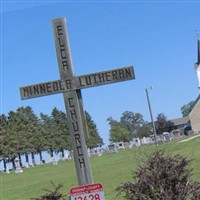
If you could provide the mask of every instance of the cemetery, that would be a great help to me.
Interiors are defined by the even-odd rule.
[[[40,113],[38,117],[30,106],[21,106],[14,111],[10,111],[7,115],[1,114],[0,119],[0,172],[1,178],[0,199],[5,200],[68,200],[129,200],[150,199],[154,200],[163,199],[177,199],[186,200],[190,198],[196,200],[200,199],[200,162],[199,158],[200,126],[200,94],[193,102],[181,107],[182,117],[169,120],[164,113],[159,113],[155,120],[153,116],[148,91],[151,87],[145,89],[151,122],[146,121],[140,112],[124,111],[118,120],[108,116],[107,122],[110,127],[109,134],[109,143],[105,144],[99,133],[96,125],[89,113],[84,109],[82,89],[90,88],[132,81],[137,82],[137,68],[132,64],[106,70],[79,75],[75,75],[70,46],[69,33],[66,18],[56,18],[51,20],[52,29],[58,68],[59,78],[42,82],[30,84],[29,79],[27,85],[18,87],[21,100],[28,102],[28,100],[37,102],[37,98],[52,95],[62,94],[65,112],[53,107],[51,114]],[[199,33],[197,33],[197,61],[194,65],[199,84],[197,89],[200,89],[200,42]],[[104,109],[104,100],[102,100],[102,107],[95,110],[97,116],[99,109]],[[25,77],[20,83],[27,83]],[[122,104],[127,104],[123,99]],[[137,94],[132,95],[137,98]]]
[[[126,182],[127,180],[131,180],[131,171],[137,169],[138,164],[149,154],[153,152],[158,148],[160,151],[164,149],[170,154],[174,155],[179,154],[197,160],[192,162],[193,168],[193,179],[200,182],[199,171],[199,162],[198,155],[200,136],[195,139],[191,139],[186,142],[176,143],[182,140],[175,140],[166,143],[157,147],[155,145],[141,145],[140,148],[135,147],[123,149],[119,149],[117,153],[112,153],[104,152],[101,156],[95,155],[91,155],[90,159],[93,172],[96,182],[102,182],[103,184],[105,194],[105,198],[111,200],[117,199],[118,200],[122,200],[121,196],[117,197],[117,193],[114,191],[115,187],[119,186],[122,182]],[[68,193],[69,189],[73,187],[77,186],[76,174],[74,164],[73,158],[70,160],[59,160],[57,165],[53,165],[53,163],[48,162],[44,164],[38,164],[34,167],[26,168],[22,168],[23,172],[16,175],[14,171],[10,171],[10,174],[0,172],[4,182],[2,190],[4,199],[9,200],[13,198],[25,200],[38,196],[45,193],[44,189],[51,189],[52,187],[50,181],[53,181],[57,186],[59,182],[65,186],[60,190],[64,194]],[[16,188],[16,181],[20,182]]]
[[[41,162],[40,155],[36,154],[35,153],[34,161],[30,159],[28,163],[26,161],[25,156],[21,155],[20,157],[20,161],[19,163],[19,158],[16,157],[14,161],[15,165],[13,166],[12,162],[7,162],[6,168],[3,168],[3,159],[0,160],[0,171],[1,173],[5,172],[8,174],[13,171],[16,173],[22,173],[24,168],[28,168],[40,165],[47,164],[57,165],[60,163],[58,162],[67,161],[74,159],[73,153],[72,149],[71,151],[65,150],[64,153],[64,157],[63,157],[61,152],[59,153],[54,152],[52,158],[51,155],[47,152],[41,152],[42,156],[42,160]],[[104,147],[89,148],[87,149],[87,153],[89,157],[96,156],[101,156],[105,154],[116,153],[117,153],[126,149],[133,149],[142,148],[145,146],[154,146],[155,144],[154,136],[152,134],[150,137],[136,138],[129,142],[120,142],[114,143],[107,145],[102,146]],[[162,135],[157,136],[157,140],[161,147],[162,149],[162,145],[166,144],[171,141],[177,142],[181,142],[191,138],[195,138],[200,136],[199,134],[191,134],[190,136],[180,135],[175,134],[166,132]],[[28,155],[29,158],[31,158],[31,155]]]

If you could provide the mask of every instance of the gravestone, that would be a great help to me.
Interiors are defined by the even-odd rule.
[[[118,153],[118,150],[115,144],[109,144],[107,148],[107,152],[110,153]]]
[[[30,167],[30,166],[28,162],[27,161],[25,165],[27,169],[28,168]]]
[[[139,138],[135,138],[134,140],[134,144],[136,147],[140,147],[141,145],[140,139]]]
[[[63,18],[52,20],[57,57],[60,75],[60,79],[58,80],[21,87],[20,90],[21,98],[26,99],[59,93],[63,93],[64,101],[67,114],[68,124],[71,138],[77,176],[79,185],[85,185],[93,183],[92,173],[87,150],[86,141],[88,134],[84,111],[82,101],[81,89],[113,83],[123,81],[131,80],[135,78],[133,66],[131,66],[100,72],[78,76],[74,76],[71,54],[70,49],[67,29],[66,24],[66,20]]]
[[[6,173],[9,174],[10,172],[9,168],[6,166]]]
[[[51,157],[51,163],[54,165],[58,165],[58,163],[56,159],[54,158],[56,157]]]
[[[15,160],[15,164],[16,168],[15,173],[22,173],[23,171],[20,166],[19,159],[17,158],[15,158],[14,162]]]

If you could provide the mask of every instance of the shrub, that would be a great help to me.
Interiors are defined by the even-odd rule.
[[[52,191],[53,190],[43,189],[49,193],[42,195],[41,197],[33,198],[30,199],[34,200],[66,200],[65,196],[67,195],[61,195],[63,194],[59,193],[60,188],[61,188],[64,186],[60,184],[57,186],[55,186],[53,182],[50,183],[54,186],[54,190]]]
[[[175,155],[174,157],[170,156],[165,156],[163,152],[156,152],[150,156],[147,161],[143,166],[139,166],[138,171],[133,172],[133,177],[135,181],[131,182],[124,183],[117,187],[116,190],[120,194],[124,194],[125,199],[132,200],[200,200],[200,183],[192,181],[189,179],[192,174],[191,173],[192,170],[187,167],[191,160],[188,160],[180,155]]]

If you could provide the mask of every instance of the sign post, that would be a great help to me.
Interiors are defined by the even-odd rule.
[[[135,78],[134,71],[132,66],[106,71],[79,76],[74,75],[71,55],[69,42],[65,18],[60,18],[52,20],[53,29],[54,33],[54,38],[56,49],[58,63],[60,76],[60,80],[58,80],[21,87],[20,90],[21,99],[26,99],[38,97],[53,94],[59,93],[63,93],[64,101],[67,114],[68,123],[74,156],[75,163],[78,182],[80,186],[84,185],[93,184],[93,179],[92,172],[87,151],[86,140],[88,138],[85,138],[88,134],[87,128],[82,101],[81,89],[122,81],[131,80]]]

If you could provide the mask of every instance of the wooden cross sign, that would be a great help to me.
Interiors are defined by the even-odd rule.
[[[126,67],[100,72],[79,76],[75,76],[73,72],[72,60],[71,55],[66,24],[65,18],[61,18],[52,20],[57,57],[60,75],[60,79],[58,80],[41,83],[27,86],[20,88],[21,100],[59,93],[63,93],[65,106],[67,114],[68,123],[74,156],[75,163],[77,176],[79,185],[85,185],[93,183],[93,179],[87,151],[86,140],[84,135],[87,135],[87,127],[82,102],[81,89],[112,83],[134,79],[135,78],[133,66]]]

